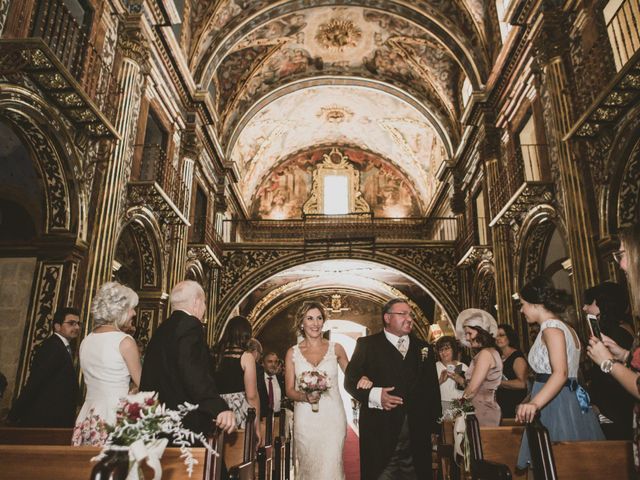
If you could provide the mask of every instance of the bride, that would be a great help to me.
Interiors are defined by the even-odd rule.
[[[294,436],[297,465],[297,480],[311,480],[344,479],[342,452],[346,433],[346,418],[338,384],[338,366],[344,371],[349,361],[342,345],[323,339],[322,328],[326,317],[323,304],[315,302],[304,302],[298,311],[295,320],[295,333],[303,336],[303,340],[289,349],[285,359],[285,384],[287,397],[295,402],[294,413]],[[308,371],[321,371],[326,373],[330,387],[323,395],[316,392],[307,394],[299,390],[298,380],[301,374]],[[358,384],[358,388],[369,388],[373,385],[366,377],[362,377]],[[312,410],[312,404],[317,404],[317,411]]]

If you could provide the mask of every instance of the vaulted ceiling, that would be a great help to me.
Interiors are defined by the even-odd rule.
[[[436,189],[435,172],[442,162],[452,158],[462,135],[461,115],[463,111],[462,88],[464,81],[474,90],[480,90],[487,76],[498,41],[495,2],[480,0],[381,1],[373,0],[330,1],[326,0],[223,0],[215,2],[193,2],[188,20],[189,31],[188,46],[190,67],[200,88],[209,91],[218,117],[215,126],[227,158],[237,163],[241,180],[239,187],[243,201],[248,206],[258,187],[281,160],[295,153],[325,145],[359,147],[384,159],[413,179],[420,205],[428,205]]]

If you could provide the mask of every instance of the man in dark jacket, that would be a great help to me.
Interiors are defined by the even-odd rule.
[[[421,480],[431,478],[431,435],[439,432],[438,418],[442,415],[439,384],[435,366],[435,356],[428,344],[412,334],[414,315],[410,306],[405,300],[397,298],[390,301],[383,307],[383,332],[358,339],[355,350],[345,373],[345,389],[361,403],[359,426],[361,476],[362,480]],[[370,389],[357,389],[357,383],[362,376],[367,376],[373,383],[374,387]]]
[[[70,342],[78,337],[80,332],[79,310],[72,308],[61,308],[55,314],[52,322],[54,334],[41,343],[34,355],[29,378],[9,414],[9,421],[20,426],[33,427],[69,428],[74,426],[79,393],[77,374],[73,361],[73,351]]]
[[[211,360],[205,338],[202,321],[206,309],[205,294],[201,286],[194,281],[184,281],[177,284],[170,295],[171,316],[159,326],[153,335],[146,350],[142,373],[140,389],[144,391],[156,391],[160,401],[172,409],[185,402],[198,405],[198,409],[188,414],[184,420],[184,426],[196,432],[208,434],[212,431],[215,424],[229,433],[235,430],[235,416],[218,393],[211,371]]]

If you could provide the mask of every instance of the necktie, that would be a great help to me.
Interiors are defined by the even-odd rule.
[[[270,410],[274,410],[274,393],[273,389],[272,376],[268,376],[268,405]]]
[[[402,354],[403,358],[405,357],[408,349],[407,347],[406,340],[406,339],[402,337],[398,339],[397,346],[398,351]]]
[[[66,346],[66,348],[71,358],[73,359],[73,355],[71,347],[68,343]]]

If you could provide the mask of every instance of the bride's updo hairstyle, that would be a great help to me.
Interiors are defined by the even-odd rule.
[[[100,287],[93,299],[91,307],[91,312],[93,319],[94,327],[98,327],[108,325],[112,325],[119,329],[123,328],[127,322],[129,310],[136,307],[138,303],[138,295],[132,289],[117,282],[107,282]]]
[[[305,301],[296,312],[294,324],[293,331],[295,335],[300,335],[304,337],[303,321],[309,311],[313,309],[317,309],[322,313],[323,325],[327,318],[325,307],[320,302],[316,301]]]
[[[538,276],[527,283],[522,289],[519,296],[528,303],[541,305],[547,310],[556,314],[562,314],[572,302],[572,297],[564,290],[555,288],[551,280],[545,276]]]

